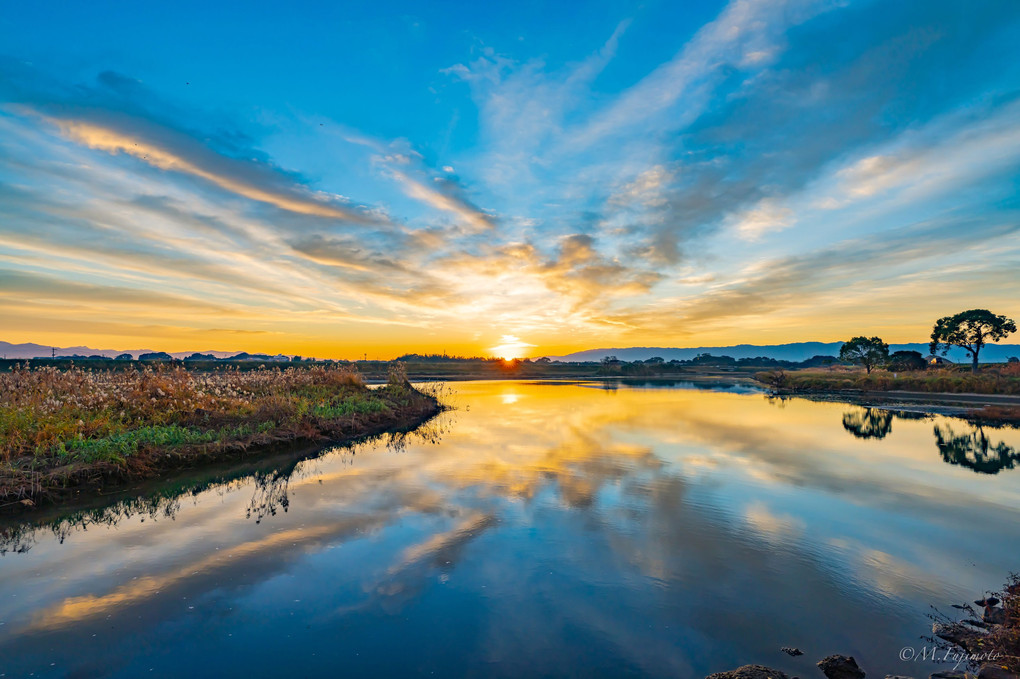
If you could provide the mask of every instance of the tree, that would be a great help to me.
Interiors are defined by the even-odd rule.
[[[908,350],[898,351],[891,354],[889,360],[889,369],[900,372],[919,370],[923,370],[927,367],[927,363],[920,352]]]
[[[609,375],[610,374],[619,374],[621,371],[621,362],[614,354],[601,359],[599,368],[598,370],[599,374]]]
[[[867,338],[862,336],[857,336],[842,345],[839,355],[840,360],[863,365],[869,375],[873,367],[887,361],[889,354],[888,344],[884,342],[878,337]]]
[[[989,342],[996,342],[1017,331],[1016,322],[1003,315],[996,315],[985,309],[973,309],[950,316],[944,317],[935,322],[931,336],[930,350],[933,355],[940,352],[944,356],[953,345],[966,350],[972,356],[972,371],[976,373],[978,369],[979,351]]]

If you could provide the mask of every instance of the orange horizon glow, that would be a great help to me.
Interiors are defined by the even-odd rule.
[[[341,73],[334,66],[377,42],[391,15],[323,48],[336,58],[308,60],[302,49],[276,51],[271,71],[278,76],[299,68],[308,78],[267,78],[261,55],[230,65],[210,53],[189,58],[106,29],[131,13],[83,13],[77,20],[108,37],[88,47],[55,34],[47,21],[26,19],[30,2],[9,17],[10,63],[0,63],[0,341],[106,351],[237,352],[387,360],[406,353],[522,358],[631,347],[689,348],[841,341],[864,334],[893,343],[926,343],[936,319],[977,307],[1020,320],[1020,233],[1014,207],[1020,148],[1020,97],[1012,94],[1008,38],[991,19],[933,17],[933,34],[953,36],[906,52],[884,50],[891,36],[916,33],[916,13],[877,18],[821,2],[791,13],[775,3],[733,0],[706,14],[663,6],[609,13],[548,59],[541,38],[462,44],[463,30],[437,22],[415,40],[397,42],[387,58],[421,67]],[[856,46],[834,55],[799,37],[814,34],[834,40],[853,34]],[[861,96],[848,102],[839,83],[861,81]],[[830,12],[856,24],[852,33],[820,15]],[[640,47],[648,37],[663,48],[653,55]],[[542,17],[575,35],[561,17]],[[343,87],[320,85],[352,77]]]
[[[745,335],[708,333],[694,337],[644,337],[608,336],[583,343],[565,343],[551,334],[522,336],[508,334],[498,335],[489,340],[422,342],[409,336],[406,341],[379,341],[367,336],[361,341],[331,341],[282,333],[252,334],[204,332],[184,336],[80,334],[69,332],[34,333],[30,332],[7,333],[1,340],[14,344],[31,343],[59,348],[83,346],[99,351],[111,350],[122,351],[143,350],[173,352],[244,352],[274,355],[278,354],[341,360],[376,360],[391,360],[405,354],[432,354],[465,357],[501,358],[507,360],[559,356],[586,350],[637,347],[685,348],[708,347],[724,347],[745,344],[764,346],[801,342],[842,342],[854,335],[879,335],[890,344],[927,343],[931,327],[919,325],[911,332],[867,328],[823,334],[805,333],[791,336],[774,332],[758,332],[749,337]],[[1020,342],[1019,336],[1005,339],[1004,344]]]

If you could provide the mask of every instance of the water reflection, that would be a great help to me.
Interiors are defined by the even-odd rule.
[[[456,415],[446,412],[412,430],[381,434],[347,444],[314,449],[298,449],[259,460],[253,464],[237,464],[224,470],[217,467],[157,484],[150,493],[137,495],[109,504],[64,511],[59,508],[48,508],[26,515],[24,520],[8,516],[0,520],[0,555],[28,552],[42,534],[51,534],[60,545],[73,533],[99,527],[114,527],[126,519],[140,522],[175,519],[188,497],[193,500],[208,492],[220,497],[237,492],[251,491],[243,516],[257,524],[281,511],[286,512],[290,506],[289,487],[291,479],[315,478],[321,474],[314,461],[321,455],[328,454],[332,466],[342,468],[352,466],[359,451],[381,449],[400,453],[410,444],[437,445],[454,420]]]
[[[949,464],[961,466],[982,474],[996,474],[1005,469],[1014,469],[1020,459],[1017,449],[1002,440],[997,441],[988,434],[985,426],[967,423],[961,420],[952,423],[946,422],[936,423],[934,427],[935,444],[943,461]],[[908,411],[895,411],[869,407],[855,407],[843,413],[842,422],[844,429],[857,438],[882,440],[891,432],[894,419],[909,420],[933,420],[932,414]]]
[[[943,425],[939,424],[934,429],[936,443],[944,461],[950,464],[963,466],[979,473],[996,474],[1005,469],[1013,469],[1020,458],[1020,452],[1002,441],[993,444],[983,427],[971,426],[969,431],[958,434],[950,424]]]
[[[1020,488],[1013,482],[946,463],[933,453],[931,427],[965,427],[952,418],[900,419],[883,435],[858,438],[839,431],[846,405],[792,399],[777,410],[758,395],[679,387],[618,385],[612,394],[577,384],[459,383],[457,420],[438,435],[427,432],[238,472],[220,472],[212,482],[182,481],[176,493],[90,510],[23,530],[0,561],[0,648],[8,674],[125,676],[190,674],[255,674],[380,676],[435,675],[696,676],[750,662],[764,662],[804,677],[811,660],[784,658],[778,647],[797,644],[813,657],[836,651],[855,655],[870,672],[921,674],[917,665],[900,666],[896,653],[924,633],[928,604],[963,600],[997,583],[1014,564],[1020,521]],[[861,409],[862,432],[880,431]],[[1014,431],[1002,430],[1003,445],[1018,446]]]
[[[889,411],[872,408],[859,408],[844,413],[842,421],[843,427],[854,436],[861,439],[883,439],[892,429],[893,414]]]

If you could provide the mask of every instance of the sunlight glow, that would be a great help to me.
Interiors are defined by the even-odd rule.
[[[508,360],[524,358],[527,350],[536,345],[530,344],[525,342],[515,335],[504,334],[501,339],[501,344],[490,349],[494,356]]]

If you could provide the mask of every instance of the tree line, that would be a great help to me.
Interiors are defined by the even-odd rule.
[[[980,350],[990,342],[998,342],[1018,330],[1015,321],[1003,315],[997,315],[985,309],[974,309],[938,319],[933,326],[929,348],[932,356],[945,356],[952,347],[958,347],[967,351],[972,359],[972,371],[976,373],[978,369]],[[878,337],[857,336],[842,344],[839,355],[840,360],[864,366],[868,374],[877,366],[887,366],[893,370],[913,370],[922,369],[928,364],[917,351],[898,351],[890,355],[888,344]]]

